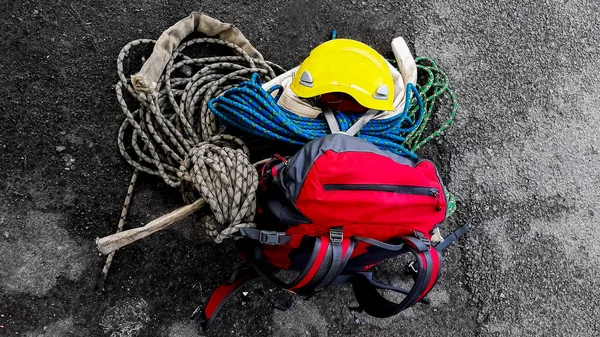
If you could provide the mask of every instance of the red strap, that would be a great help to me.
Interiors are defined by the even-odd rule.
[[[221,285],[212,293],[204,310],[205,319],[210,320],[214,313],[219,310],[224,303],[233,293],[236,290],[241,286],[252,279],[257,277],[256,273],[245,271],[241,271],[233,283],[226,282]]]
[[[301,288],[310,282],[315,275],[319,269],[327,253],[330,242],[328,237],[321,237],[321,245],[318,252],[314,262],[305,277],[297,284],[290,290],[300,289]]]
[[[433,287],[438,279],[440,266],[440,254],[436,251],[434,247],[431,247],[429,253],[431,257],[431,276],[427,286],[419,297],[419,300],[426,296]],[[422,262],[423,260],[423,271],[427,270],[426,260],[423,255]]]

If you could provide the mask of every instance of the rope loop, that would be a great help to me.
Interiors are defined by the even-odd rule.
[[[213,38],[196,38],[183,43],[175,49],[165,67],[164,71],[152,92],[136,92],[125,74],[125,66],[133,62],[130,56],[132,49],[139,46],[156,44],[154,40],[135,40],[126,45],[121,51],[117,60],[117,70],[119,81],[115,88],[121,108],[126,117],[119,130],[118,143],[121,154],[129,164],[138,170],[153,175],[160,176],[169,186],[180,189],[185,202],[190,203],[200,197],[205,198],[213,214],[206,219],[205,225],[208,233],[217,242],[230,237],[241,227],[252,227],[256,205],[255,194],[258,182],[257,172],[248,160],[249,150],[241,139],[222,133],[223,129],[208,108],[208,101],[250,79],[260,84],[263,80],[270,80],[285,70],[274,63],[250,57],[246,51],[233,43]],[[229,48],[233,55],[200,57],[191,53],[197,46],[216,45]],[[132,101],[125,96],[124,91],[139,104],[131,109]]]
[[[267,90],[263,90],[259,75],[255,73],[249,81],[245,81],[209,101],[208,106],[209,110],[223,122],[258,137],[275,140],[298,145],[302,145],[314,139],[322,137],[332,132],[325,113],[315,119],[299,116],[281,107],[277,103],[283,89],[280,85],[272,87]],[[404,145],[408,137],[419,130],[426,114],[425,107],[421,94],[413,84],[408,84],[406,94],[406,103],[403,113],[382,120],[370,119],[356,135],[369,141],[381,148],[408,157],[416,157],[415,151]],[[349,131],[364,115],[335,111],[334,115],[341,132]],[[271,94],[278,91],[274,98]]]
[[[240,227],[254,227],[253,222],[256,205],[256,191],[258,183],[258,175],[253,165],[249,162],[248,157],[242,149],[222,146],[217,145],[211,142],[204,142],[193,147],[181,167],[182,174],[199,192],[201,197],[205,199],[210,207],[212,214],[204,220],[209,236],[216,236],[215,242],[220,243],[223,239],[231,237]]]

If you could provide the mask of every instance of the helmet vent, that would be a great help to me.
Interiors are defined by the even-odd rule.
[[[309,87],[313,87],[313,79],[309,72],[308,71],[304,71],[301,75],[299,83],[304,86]]]
[[[375,93],[374,95],[373,93],[373,98],[380,100],[385,100],[387,99],[389,95],[389,91],[387,85],[380,85],[382,86],[378,87]]]

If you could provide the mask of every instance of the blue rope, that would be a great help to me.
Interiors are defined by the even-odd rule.
[[[280,107],[277,102],[282,93],[283,88],[278,84],[267,90],[262,89],[260,77],[256,72],[249,81],[242,82],[239,86],[229,89],[219,96],[210,100],[208,106],[211,111],[224,123],[235,127],[257,137],[276,140],[297,145],[303,145],[312,140],[330,134],[328,125],[322,114],[315,119],[296,115]],[[424,114],[423,101],[418,91],[412,83],[407,85],[404,111],[396,116],[386,119],[369,121],[356,136],[366,140],[381,148],[403,156],[415,158],[416,154],[404,146],[407,137],[421,124]],[[337,111],[335,115],[342,131],[346,131],[360,118],[361,114],[344,113]],[[411,102],[411,93],[416,100],[419,108],[413,119],[408,114]],[[276,92],[275,98],[271,95]]]

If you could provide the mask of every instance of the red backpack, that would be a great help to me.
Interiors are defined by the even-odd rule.
[[[199,319],[203,328],[209,326],[224,303],[239,287],[251,280],[261,277],[275,285],[298,295],[311,296],[333,283],[351,283],[359,307],[354,309],[378,317],[390,317],[419,302],[427,303],[425,297],[435,284],[439,276],[443,250],[468,230],[466,224],[434,246],[430,240],[438,225],[445,220],[447,206],[443,184],[433,163],[426,160],[406,158],[380,149],[367,141],[340,133],[326,136],[309,142],[298,153],[288,160],[276,155],[262,169],[257,197],[258,209],[256,220],[257,228],[242,228],[236,244],[248,262],[235,270],[231,278],[213,292],[203,311],[199,310],[193,315]],[[370,269],[381,261],[406,253],[413,254],[415,261],[411,265],[414,274],[414,283],[410,291],[374,280]],[[377,289],[396,291],[406,295],[400,303],[395,303],[384,298]],[[277,277],[277,273],[282,270],[296,271],[296,277],[290,282]]]

